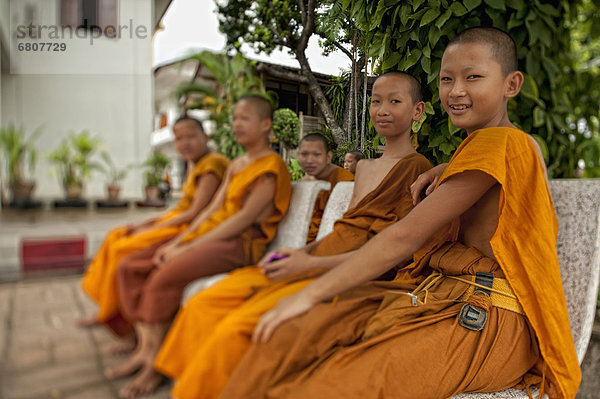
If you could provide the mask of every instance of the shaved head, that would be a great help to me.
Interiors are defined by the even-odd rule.
[[[327,152],[331,151],[329,147],[326,137],[319,133],[311,133],[306,135],[300,140],[300,144],[301,143],[305,141],[312,142],[320,141],[323,145],[325,152]]]
[[[415,77],[408,73],[401,71],[388,71],[378,76],[375,80],[375,83],[380,77],[393,76],[399,77],[406,80],[410,86],[410,95],[414,103],[416,103],[423,100],[421,85],[419,81]]]
[[[261,120],[266,119],[273,120],[273,107],[271,103],[267,98],[260,95],[252,94],[251,95],[247,95],[241,98],[238,102],[245,101],[253,105],[253,106],[259,115]]]
[[[513,39],[505,32],[499,29],[491,27],[473,27],[463,31],[453,38],[449,43],[446,48],[459,44],[468,43],[478,43],[490,46],[493,58],[500,64],[502,71],[505,76],[512,72],[516,71],[518,68],[516,45]]]

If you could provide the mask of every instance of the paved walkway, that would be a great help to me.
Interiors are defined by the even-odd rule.
[[[79,287],[81,276],[72,275],[45,278],[0,284],[0,399],[116,399],[118,391],[128,380],[109,381],[103,375],[104,368],[115,364],[124,358],[105,355],[107,347],[116,342],[115,338],[103,327],[81,328],[76,326],[76,320],[82,316],[95,314],[95,306],[83,293]],[[600,320],[599,316],[583,366],[583,382],[578,395],[578,399],[595,399],[600,397]],[[166,382],[154,395],[147,397],[153,399],[168,399],[170,385]]]
[[[80,276],[64,276],[0,284],[0,399],[109,399],[118,398],[117,392],[128,380],[109,381],[103,375],[104,368],[113,365],[123,359],[104,355],[106,348],[115,342],[115,338],[102,327],[84,329],[76,326],[76,320],[82,316],[93,314],[95,307],[79,288]],[[165,399],[169,397],[169,386],[165,383],[150,399]]]

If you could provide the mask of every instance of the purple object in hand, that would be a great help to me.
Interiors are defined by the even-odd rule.
[[[284,259],[288,257],[287,255],[277,254],[279,253],[274,253],[270,255],[268,259],[268,263],[270,263],[279,260]]]

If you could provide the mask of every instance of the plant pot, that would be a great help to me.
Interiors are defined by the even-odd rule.
[[[160,191],[158,187],[159,186],[146,186],[145,188],[146,200],[150,202],[155,202],[159,200]]]
[[[83,190],[83,185],[81,184],[71,184],[66,186],[66,195],[68,200],[72,200],[81,199]]]
[[[18,203],[26,203],[30,202],[33,192],[35,188],[35,182],[17,182],[11,184],[10,187],[13,202]]]
[[[108,201],[112,202],[116,202],[119,200],[120,192],[121,189],[119,185],[107,185],[107,191]]]

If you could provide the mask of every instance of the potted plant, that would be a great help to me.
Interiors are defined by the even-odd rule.
[[[37,130],[27,138],[23,128],[16,128],[13,124],[5,128],[0,128],[0,147],[3,151],[8,175],[8,181],[12,197],[12,201],[16,203],[25,203],[30,201],[35,186],[35,182],[31,178],[27,178],[25,172],[25,164],[29,165],[29,176],[33,175],[35,165],[37,157],[37,153],[33,143],[40,133],[39,129]]]
[[[144,174],[145,188],[146,200],[150,202],[154,202],[158,200],[160,191],[159,189],[159,185],[163,180],[166,169],[171,165],[171,161],[169,157],[159,152],[153,152],[142,165],[146,170]]]
[[[121,188],[120,183],[126,176],[128,170],[125,168],[120,169],[116,167],[115,163],[107,152],[103,151],[101,154],[101,156],[104,161],[106,167],[103,167],[102,170],[105,174],[107,178],[107,196],[109,202],[118,202]]]
[[[91,157],[100,144],[101,140],[97,138],[92,138],[87,130],[77,134],[72,134],[66,139],[61,144],[57,149],[50,154],[49,158],[51,162],[57,165],[61,182],[65,191],[66,198],[70,200],[80,199],[82,195],[84,182],[91,176],[91,172],[95,169],[102,169],[97,163],[91,161]]]

